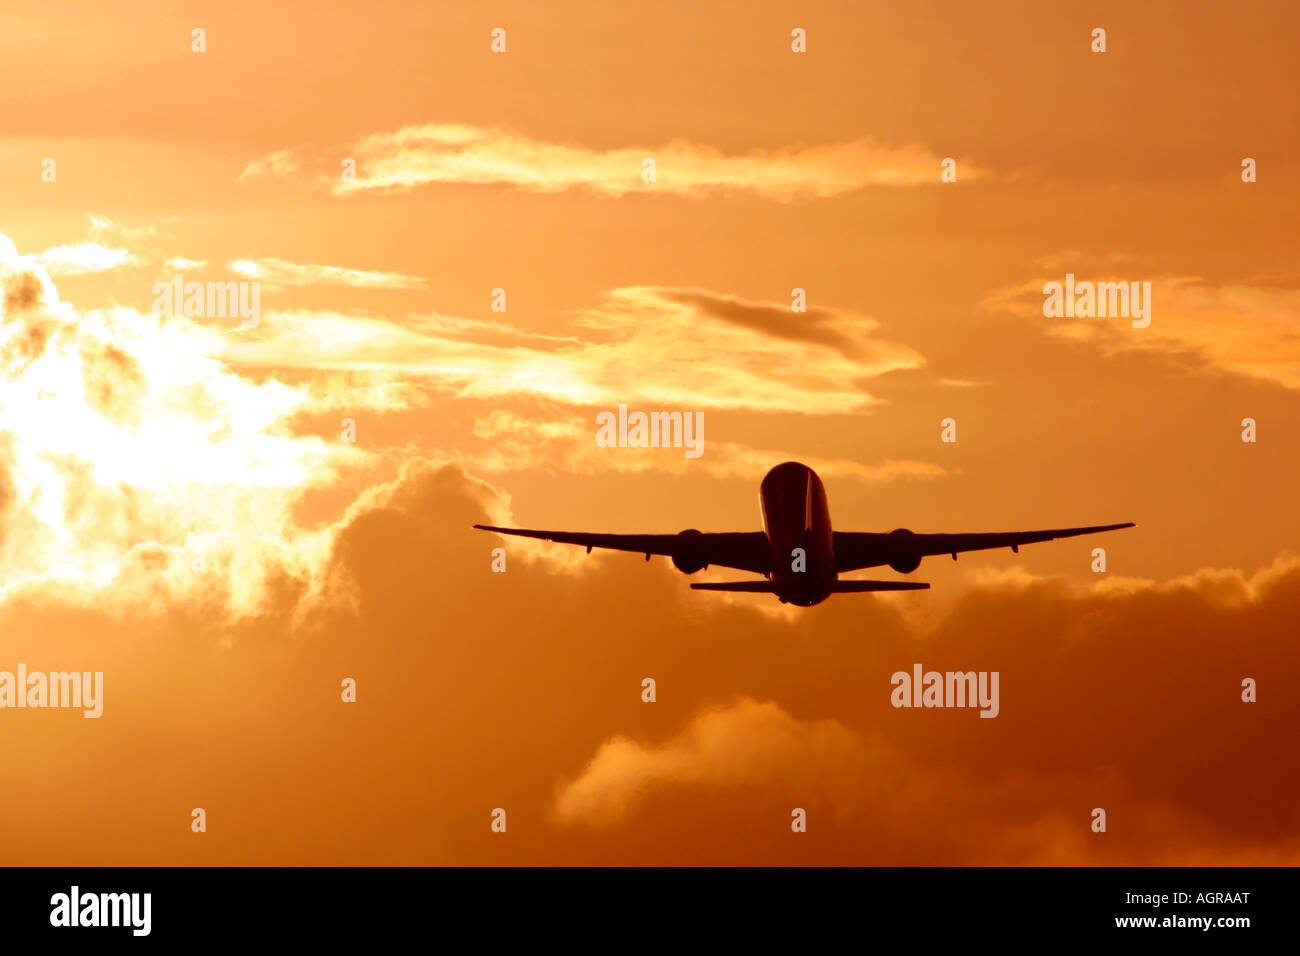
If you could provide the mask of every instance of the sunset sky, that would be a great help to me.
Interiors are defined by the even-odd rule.
[[[0,24],[0,670],[104,671],[103,717],[56,709],[1,709],[0,859],[12,864],[1292,864],[1300,862],[1300,507],[1300,111],[1294,3],[335,3],[226,3],[7,4]],[[769,467],[793,458],[818,470],[837,530],[981,533],[1134,521],[1136,529],[921,563],[929,592],[841,595],[802,611],[765,596],[691,592],[689,581],[743,578],[722,568],[687,579],[666,560],[501,539],[472,524],[633,533],[758,530],[757,485]],[[891,708],[891,673],[925,668],[1001,672],[1001,714]],[[597,447],[596,414],[618,408],[705,413],[704,451]],[[1042,286],[1065,278],[1151,283],[1151,320],[1044,317]],[[261,319],[157,314],[155,283],[259,282]],[[794,807],[807,809],[807,833],[790,831]]]

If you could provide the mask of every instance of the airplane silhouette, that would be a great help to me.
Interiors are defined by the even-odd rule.
[[[669,556],[677,569],[690,575],[713,564],[761,574],[765,580],[691,584],[697,590],[773,593],[783,602],[809,608],[835,593],[928,589],[929,583],[899,581],[837,580],[842,572],[887,565],[899,574],[915,572],[923,557],[969,551],[1009,547],[1016,553],[1021,545],[1136,526],[1132,523],[1022,532],[949,534],[921,534],[902,528],[886,533],[832,531],[824,486],[814,470],[793,460],[773,467],[761,481],[760,494],[763,532],[705,533],[691,528],[675,534],[636,535],[545,531],[477,525],[475,529],[578,545],[642,553]]]

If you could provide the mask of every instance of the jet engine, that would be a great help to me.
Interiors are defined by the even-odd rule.
[[[707,567],[707,561],[703,553],[696,553],[688,546],[682,548],[672,556],[672,562],[677,569],[686,574],[693,574]],[[702,535],[698,529],[687,529],[678,533],[683,536]]]
[[[921,559],[920,554],[909,554],[905,545],[898,549],[898,557],[893,561],[889,562],[889,567],[899,573],[910,573],[916,570],[919,566]],[[914,533],[908,529],[900,528],[892,531],[890,535],[909,537]]]

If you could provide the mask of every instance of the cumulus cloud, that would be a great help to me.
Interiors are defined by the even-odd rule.
[[[7,506],[0,513],[0,586],[7,590],[55,576],[84,585],[103,585],[147,552],[180,575],[205,562],[218,575],[233,562],[253,563],[266,549],[294,551],[289,510],[303,491],[366,457],[350,446],[290,434],[284,423],[315,400],[305,391],[270,379],[257,384],[239,376],[208,355],[215,333],[179,317],[163,318],[123,308],[79,311],[61,300],[47,273],[0,236],[0,282],[4,290],[0,329],[0,434]],[[256,587],[231,585],[231,601],[244,607],[256,597]]]
[[[715,192],[748,193],[775,200],[828,197],[873,186],[939,184],[941,157],[918,145],[886,146],[864,140],[727,155],[715,148],[679,140],[656,146],[633,146],[608,151],[544,140],[505,130],[459,124],[425,124],[372,134],[343,150],[357,162],[356,179],[344,181],[335,167],[315,174],[314,182],[340,194],[371,190],[402,190],[435,183],[502,184],[540,193],[584,188],[610,198],[643,191],[699,198]],[[299,176],[309,151],[302,148],[277,152],[250,162],[239,177],[241,181],[260,176]],[[642,182],[643,161],[650,157],[657,164],[654,183]],[[974,163],[963,166],[963,179],[979,178],[988,174]]]
[[[395,479],[340,490],[340,475],[368,457],[350,446],[295,434],[289,419],[326,406],[335,383],[383,409],[415,399],[331,362],[308,384],[242,377],[221,357],[239,339],[288,347],[274,324],[250,336],[122,309],[79,311],[60,299],[47,273],[0,240],[0,623],[12,661],[110,674],[107,716],[89,750],[80,723],[16,713],[13,779],[42,781],[0,796],[11,860],[26,863],[887,863],[1283,863],[1300,860],[1300,821],[1292,796],[1300,709],[1286,689],[1297,668],[1300,560],[1283,555],[1261,569],[1206,568],[1172,581],[1114,577],[1084,588],[1022,570],[972,577],[923,631],[887,596],[843,595],[805,612],[775,616],[691,590],[669,562],[572,550],[562,562],[533,542],[506,542],[507,572],[492,571],[497,538],[472,530],[473,523],[514,524],[509,489],[473,476],[458,462],[409,460]],[[781,364],[747,366],[742,351],[788,350],[848,375],[879,366],[878,352],[851,333],[875,324],[851,313],[816,313],[806,329],[784,329],[774,305],[657,287],[629,290],[577,318],[575,336],[546,336],[473,320],[433,317],[409,327],[344,324],[324,332],[357,335],[348,347],[375,361],[415,351],[417,369],[445,344],[453,383],[478,361],[501,376],[487,394],[513,394],[507,372],[560,371],[605,399],[625,394],[636,345],[644,348],[650,395],[761,400],[761,382],[779,381],[813,396],[842,387]],[[890,674],[919,662],[932,669],[999,670],[1003,698],[994,721],[960,709],[892,709]],[[690,356],[695,334],[720,344],[744,375],[712,383],[677,372],[630,319],[663,313],[669,340]],[[566,456],[574,414],[551,421],[480,415],[481,441],[541,443]],[[176,809],[193,806],[197,792],[228,821],[222,841],[177,840]],[[340,503],[307,532],[293,509],[311,489],[333,492]],[[509,808],[511,841],[494,840],[487,824],[490,807]],[[113,811],[116,831],[86,809],[86,791]],[[360,704],[339,703],[341,680],[357,679]],[[808,811],[808,834],[789,833],[792,808]],[[1092,834],[1090,810],[1106,807],[1110,831]],[[656,704],[639,701],[644,676],[659,680]],[[722,443],[720,461],[743,462],[749,450]],[[1258,682],[1258,703],[1241,702],[1244,678]],[[309,357],[322,332],[302,327]],[[121,771],[135,764],[163,768],[149,776]]]
[[[1278,738],[1300,724],[1300,711],[1287,696],[1266,707],[1241,701],[1243,677],[1272,688],[1295,663],[1288,622],[1300,606],[1300,559],[1284,557],[1253,573],[1209,568],[1176,580],[1081,588],[1023,573],[978,578],[933,632],[923,636],[878,620],[872,641],[841,640],[843,604],[806,632],[807,618],[787,621],[785,667],[820,675],[816,692],[762,670],[772,665],[762,638],[750,649],[753,664],[738,663],[749,679],[724,683],[763,688],[789,704],[748,700],[704,707],[668,733],[608,736],[572,778],[562,776],[551,807],[560,823],[615,832],[619,841],[649,830],[675,833],[679,844],[712,846],[708,861],[768,862],[809,859],[779,838],[793,806],[809,809],[809,832],[825,835],[812,853],[821,862],[907,864],[1294,864],[1300,857],[1300,823],[1284,782],[1297,771],[1296,757]],[[960,709],[898,710],[888,705],[889,674],[916,661],[935,669],[995,669],[1001,673],[1003,713],[989,722]],[[1108,832],[1092,833],[1091,811],[1100,805],[1108,814]],[[792,716],[791,707],[837,715],[834,719]],[[1250,776],[1250,784],[1230,783],[1234,767]],[[801,640],[815,631],[823,640],[815,646]]]
[[[649,746],[618,736],[603,744],[579,777],[561,788],[554,807],[561,820],[595,825],[608,824],[621,818],[649,789],[666,785],[761,786],[796,778],[809,796],[825,794],[843,818],[868,795],[872,756],[859,737],[834,720],[798,721],[773,703],[743,699],[731,706],[706,709],[675,737],[658,746]]]
[[[47,585],[40,601],[0,600],[0,623],[18,660],[103,669],[111,675],[108,719],[88,752],[77,723],[28,712],[10,772],[44,786],[7,788],[0,802],[12,860],[25,863],[495,863],[1295,864],[1300,828],[1291,792],[1300,709],[1284,689],[1297,665],[1293,623],[1300,611],[1300,561],[1286,557],[1254,575],[1220,568],[1180,581],[1080,590],[1031,576],[972,583],[935,628],[920,635],[885,599],[847,595],[800,614],[776,619],[690,591],[666,562],[599,553],[563,570],[538,552],[509,544],[506,574],[490,571],[491,538],[471,530],[474,522],[509,522],[510,495],[452,463],[411,461],[397,479],[364,491],[331,526],[320,601],[290,573],[246,619],[214,622],[184,594],[160,588],[128,604],[120,622],[103,605],[66,609]],[[999,669],[1003,704],[995,721],[966,710],[893,710],[888,675],[917,661],[938,669]],[[192,806],[196,791],[227,820],[222,841],[178,840],[171,808]],[[138,837],[125,847],[95,814],[77,814],[88,788]],[[487,827],[491,807],[506,807],[512,840],[497,840]],[[134,570],[141,587],[164,573],[143,553]],[[358,680],[359,704],[337,702],[342,677]],[[1240,702],[1240,677],[1259,681],[1260,703]],[[658,702],[641,704],[641,677],[657,676]],[[1091,833],[1091,808],[1107,808],[1109,832]],[[121,774],[130,761],[157,763],[157,775]],[[808,812],[808,833],[790,833],[792,808]]]

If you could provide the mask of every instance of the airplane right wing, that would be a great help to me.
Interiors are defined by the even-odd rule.
[[[762,532],[709,533],[690,531],[673,534],[618,534],[571,532],[559,532],[475,525],[480,530],[583,546],[587,548],[603,548],[651,555],[667,555],[683,570],[691,566],[697,570],[706,566],[719,566],[765,574],[771,571],[771,556],[767,536]]]
[[[884,565],[897,565],[913,570],[922,557],[947,554],[955,555],[961,552],[1009,547],[1016,551],[1020,545],[1133,527],[1131,523],[1020,532],[936,534],[918,534],[903,529],[887,533],[833,532],[833,546],[837,573]]]

